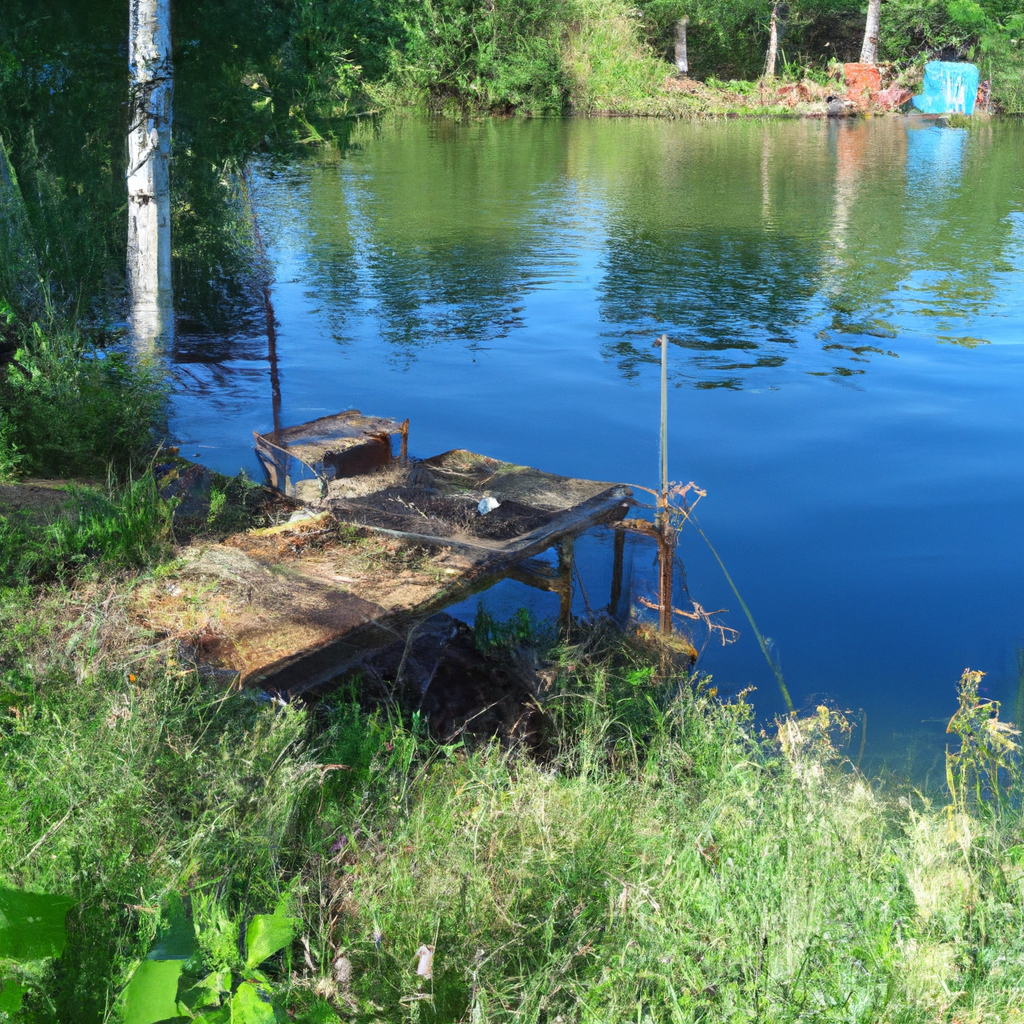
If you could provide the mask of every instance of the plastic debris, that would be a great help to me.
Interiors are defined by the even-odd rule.
[[[897,110],[913,98],[912,91],[894,83],[879,92],[876,98],[876,102],[879,107],[886,110]]]
[[[416,952],[416,956],[420,959],[415,974],[428,980],[432,979],[432,963],[435,946],[421,945]]]
[[[962,113],[968,115],[973,113],[979,82],[979,71],[977,66],[966,62],[931,61],[926,64],[924,69],[923,92],[913,98],[914,106],[923,113],[932,114]]]
[[[500,502],[492,496],[486,496],[478,502],[477,510],[480,515],[485,515],[493,511],[500,506]]]

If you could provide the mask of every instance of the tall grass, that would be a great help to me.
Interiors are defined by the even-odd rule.
[[[38,476],[80,476],[105,477],[112,470],[119,476],[145,462],[156,446],[166,407],[166,394],[160,377],[152,370],[131,363],[120,353],[96,349],[79,333],[55,320],[44,326],[34,322],[18,330],[14,362],[0,368],[0,411],[3,427],[0,437],[6,456],[0,453],[0,462],[16,458],[19,473]]]
[[[953,819],[913,791],[883,795],[843,764],[830,738],[836,718],[824,708],[805,722],[789,722],[778,742],[756,736],[749,706],[719,703],[707,689],[693,690],[681,680],[662,682],[635,664],[595,663],[566,651],[562,671],[563,739],[552,762],[536,763],[494,745],[475,750],[431,747],[411,732],[383,731],[362,785],[334,782],[345,794],[331,810],[337,852],[320,879],[321,957],[342,956],[352,965],[350,986],[338,996],[383,1019],[401,1020],[411,1000],[430,995],[434,1020],[610,1021],[783,1020],[930,1021],[958,1007],[964,1020],[1011,1011],[1024,992],[1024,930],[1019,919],[1021,892],[1011,844],[976,819]],[[410,968],[420,944],[435,945],[433,982],[426,984]]]
[[[166,551],[169,543],[173,505],[159,497],[152,474],[145,474],[137,480],[103,490],[71,486],[65,491],[67,502],[44,515],[29,510],[0,512],[0,584],[10,585],[26,581],[39,582],[54,578],[66,578],[81,572],[143,566]]]
[[[86,1022],[104,1020],[154,933],[161,903],[175,889],[251,907],[273,906],[280,889],[280,857],[294,812],[317,777],[314,765],[300,755],[306,717],[256,701],[246,694],[227,695],[210,688],[170,661],[162,666],[133,665],[134,671],[94,666],[82,677],[66,664],[37,677],[11,667],[0,677],[6,711],[0,727],[0,884],[70,894],[78,904],[69,921],[70,943],[60,958],[42,965],[7,965],[7,972],[31,983],[23,1019]]]
[[[19,647],[0,644],[4,711],[0,731],[0,882],[75,896],[74,939],[61,957],[33,969],[7,965],[32,983],[25,1020],[99,1020],[111,1006],[149,942],[172,892],[182,892],[198,925],[218,917],[238,927],[288,894],[303,924],[292,952],[263,966],[281,1010],[297,1020],[422,1021],[853,1021],[1014,1020],[1024,1000],[1024,882],[1019,843],[1019,793],[995,815],[903,789],[880,791],[850,768],[837,746],[843,721],[825,708],[761,734],[744,700],[722,703],[711,689],[678,675],[660,676],[645,643],[592,633],[540,663],[538,697],[550,724],[542,757],[494,740],[434,739],[417,713],[399,717],[359,706],[357,682],[305,711],[211,688],[167,653],[159,660],[110,665],[98,647],[40,657],[42,638],[28,632]],[[431,976],[415,973],[424,947],[433,947]]]

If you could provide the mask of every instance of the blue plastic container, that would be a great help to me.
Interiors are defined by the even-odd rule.
[[[920,111],[931,114],[963,113],[969,115],[973,112],[979,81],[979,70],[977,66],[966,62],[954,62],[932,61],[925,64],[922,94],[913,97],[913,104]]]

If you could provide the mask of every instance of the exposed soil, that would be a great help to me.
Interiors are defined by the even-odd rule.
[[[51,522],[67,512],[73,498],[64,488],[72,481],[58,480],[47,481],[28,481],[11,484],[0,484],[0,515],[7,516],[14,514],[23,513],[34,523],[41,526]]]

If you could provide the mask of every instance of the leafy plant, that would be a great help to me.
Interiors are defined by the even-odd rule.
[[[144,565],[163,550],[169,534],[173,505],[159,496],[151,473],[121,486],[113,485],[104,492],[72,485],[63,492],[67,499],[63,507],[48,513],[49,521],[25,511],[0,516],[0,581],[11,582],[27,579],[38,581],[77,574],[92,567],[113,568]]]
[[[481,604],[478,608],[474,622],[474,640],[478,650],[486,653],[501,650],[508,651],[520,646],[543,646],[550,645],[554,638],[551,628],[545,623],[538,619],[525,607],[517,609],[507,621],[500,621],[490,614]]]
[[[946,753],[946,777],[954,808],[965,815],[972,807],[979,810],[988,809],[1000,816],[1011,806],[1008,791],[1022,783],[1020,730],[999,719],[1000,702],[981,698],[977,690],[984,673],[966,669],[958,685],[959,706],[946,730],[960,738],[960,751]]]
[[[278,1021],[273,1002],[274,984],[259,968],[273,956],[289,947],[301,922],[287,914],[288,898],[286,894],[280,900],[273,913],[252,915],[246,928],[244,950],[238,950],[239,921],[229,917],[217,899],[195,897],[196,917],[206,917],[205,925],[198,930],[197,939],[200,949],[188,962],[146,960],[136,972],[125,993],[125,1024],[152,1024],[198,1020],[212,1024],[274,1024]],[[176,980],[173,1000],[176,1016],[168,1017],[163,1013],[169,1002],[168,986]]]

